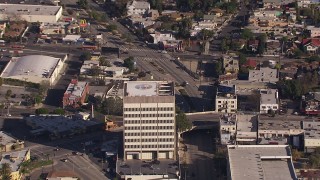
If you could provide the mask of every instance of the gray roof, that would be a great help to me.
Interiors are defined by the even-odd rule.
[[[12,77],[16,76],[23,77],[29,77],[42,78],[47,77],[47,78],[51,77],[52,74],[60,60],[60,58],[50,57],[51,56],[35,55],[31,55],[29,56],[17,57],[13,57],[9,62],[3,71],[1,75],[1,77]]]
[[[263,89],[261,90],[260,91],[260,104],[277,104],[278,102],[278,90],[276,89]]]
[[[50,6],[38,5],[20,4],[0,4],[0,14],[6,14],[25,15],[56,15],[60,8],[63,8],[60,6]]]
[[[290,147],[286,145],[228,145],[228,149],[229,165],[231,177],[230,179],[235,180],[244,180],[242,179],[251,180],[257,180],[261,179],[270,180],[276,179],[287,180],[297,179],[295,173],[294,168],[291,161],[291,156]]]
[[[263,68],[262,67],[258,70],[249,70],[249,81],[262,82],[277,82],[278,80],[278,78],[277,69],[273,69],[266,67],[267,68]]]
[[[12,173],[13,172],[18,171],[20,167],[20,164],[25,161],[24,160],[29,150],[26,149],[26,150],[17,151],[8,153],[3,153],[2,156],[0,163],[0,167],[1,166],[5,163],[8,163],[10,165]]]

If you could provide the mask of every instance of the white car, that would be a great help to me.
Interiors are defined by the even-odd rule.
[[[167,54],[167,51],[163,50],[164,51],[160,51],[162,52],[160,53]]]

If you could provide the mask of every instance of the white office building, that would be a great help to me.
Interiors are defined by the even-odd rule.
[[[175,107],[174,84],[173,82],[161,81],[130,81],[124,83],[123,113],[124,125],[124,159],[130,160],[131,159],[173,159],[175,151]]]

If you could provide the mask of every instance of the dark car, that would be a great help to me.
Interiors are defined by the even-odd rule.
[[[160,161],[155,159],[152,163],[158,165],[160,164]]]

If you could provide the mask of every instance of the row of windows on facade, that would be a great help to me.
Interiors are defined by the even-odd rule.
[[[264,106],[261,106],[262,109],[271,108],[271,106],[266,106],[268,107]],[[275,110],[279,108],[277,106],[273,106],[272,109],[276,109]]]
[[[218,105],[219,108],[224,107],[223,105]],[[231,108],[235,108],[235,106],[233,105],[231,105]]]
[[[147,107],[145,108],[124,108],[124,111],[174,111],[174,108],[172,107],[157,107],[159,108],[155,107],[151,108]]]
[[[227,101],[218,101],[218,103],[227,103]],[[235,101],[230,101],[231,104],[235,104]]]
[[[128,126],[130,127],[125,127],[125,130],[150,130],[165,129],[172,129],[175,127],[171,126]]]
[[[175,115],[172,113],[168,114],[124,114],[124,117],[134,118],[139,117],[172,117]]]
[[[125,148],[137,149],[138,148],[174,148],[174,145],[170,144],[169,145],[167,144],[162,144],[158,145],[125,145]]]
[[[174,123],[174,120],[125,120],[125,124],[153,124],[157,123],[159,124],[163,123],[167,124],[170,123]]]
[[[174,132],[144,132],[140,133],[138,132],[136,133],[124,133],[126,137],[127,136],[173,136],[174,134]]]
[[[160,139],[154,138],[149,138],[147,139],[141,139],[141,142],[173,142],[174,140],[174,138],[158,138]],[[140,139],[125,139],[125,142],[140,142]]]

